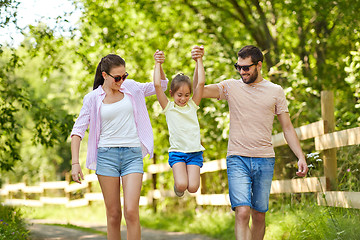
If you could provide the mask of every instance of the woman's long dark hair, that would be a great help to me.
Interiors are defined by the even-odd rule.
[[[110,73],[111,69],[115,67],[124,66],[125,68],[125,60],[120,57],[120,56],[113,54],[108,54],[107,56],[103,57],[97,67],[94,81],[93,88],[94,89],[98,88],[99,85],[103,85],[104,81],[104,79],[102,75],[102,72]]]

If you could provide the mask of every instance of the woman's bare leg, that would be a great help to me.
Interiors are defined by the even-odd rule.
[[[141,240],[141,230],[139,216],[139,203],[142,183],[143,173],[132,173],[122,177],[123,190],[124,194],[124,216],[126,221],[127,229],[127,239],[136,240]]]
[[[121,220],[122,213],[121,213],[120,190],[120,177],[113,177],[98,175],[98,178],[103,195],[106,208],[107,222],[107,236],[108,240],[121,240],[120,230]]]

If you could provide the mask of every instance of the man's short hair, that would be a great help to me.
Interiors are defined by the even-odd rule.
[[[255,46],[251,45],[248,45],[244,47],[238,52],[238,57],[244,59],[250,56],[253,63],[258,63],[259,61],[263,62],[263,55],[260,49]]]

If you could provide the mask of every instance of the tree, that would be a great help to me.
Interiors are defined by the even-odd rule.
[[[321,116],[320,109],[320,92],[325,89],[336,89],[336,99],[346,99],[345,103],[336,102],[337,127],[341,129],[359,125],[357,114],[350,114],[358,102],[358,79],[346,75],[357,76],[359,69],[356,67],[359,49],[359,19],[356,11],[360,5],[360,1],[300,0],[279,1],[275,0],[255,0],[248,2],[229,0],[222,1],[204,0],[139,1],[128,0],[120,1],[80,0],[73,3],[83,10],[79,25],[70,38],[62,37],[55,37],[54,30],[43,24],[29,27],[30,31],[22,45],[17,50],[3,47],[2,66],[9,66],[2,69],[2,89],[6,90],[11,81],[13,92],[2,93],[3,106],[7,106],[12,112],[15,126],[19,129],[17,137],[25,135],[20,129],[31,129],[36,126],[35,142],[50,147],[55,145],[58,150],[56,156],[60,156],[59,149],[64,149],[64,145],[60,146],[72,125],[73,114],[78,114],[83,96],[92,89],[93,80],[96,67],[101,58],[110,53],[115,53],[125,58],[130,78],[140,82],[151,82],[154,63],[152,56],[156,49],[164,50],[167,59],[163,66],[169,80],[178,72],[192,76],[195,63],[191,58],[190,52],[193,45],[204,44],[206,53],[204,59],[206,74],[206,84],[216,83],[229,78],[240,78],[233,66],[237,59],[237,52],[242,46],[250,44],[257,45],[262,49],[265,56],[263,75],[272,82],[282,85],[289,100],[289,107],[294,126],[298,126],[319,120]],[[228,109],[227,102],[204,99],[200,105],[199,119],[206,160],[223,158],[226,154],[228,133]],[[165,118],[161,112],[155,97],[149,97],[147,102],[155,138],[155,151],[159,157],[159,162],[165,162],[168,145],[168,136]],[[16,114],[24,115],[26,111],[27,119],[23,121],[17,120]],[[6,100],[9,96],[15,96],[13,106]],[[275,122],[274,134],[281,130],[279,123]],[[286,149],[280,149],[280,156],[288,154]],[[46,156],[47,161],[59,163],[61,159],[53,160]],[[43,114],[40,109],[49,112],[49,116]],[[7,134],[9,139],[17,139]],[[9,3],[14,1],[0,1]]]
[[[33,80],[27,80],[18,74],[19,70],[26,66],[24,58],[18,50],[12,47],[1,45],[0,50],[0,125],[1,134],[0,143],[0,171],[10,171],[16,162],[22,159],[20,151],[23,141],[22,137],[24,129],[29,129],[32,133],[33,144],[40,144],[49,148],[60,142],[65,142],[73,123],[73,116],[62,110],[60,102],[55,100],[50,101],[44,99],[44,96],[36,97],[30,84]],[[17,3],[14,1],[0,1],[0,9],[2,13],[5,12],[4,19],[1,18],[0,25],[1,29],[11,23],[16,24],[16,13]],[[27,126],[26,119],[31,119],[33,125]]]
[[[21,125],[16,120],[16,113],[20,107],[28,108],[29,103],[22,93],[22,89],[15,84],[13,84],[14,79],[9,76],[18,65],[19,59],[14,53],[7,53],[7,60],[3,59],[4,53],[3,45],[0,45],[0,55],[2,59],[0,63],[0,118],[0,129],[1,133],[0,142],[0,169],[8,170],[12,168],[13,162],[20,159],[18,145]],[[0,3],[0,29],[6,27],[10,22],[16,23],[16,11],[17,5],[15,1],[9,0],[1,0]]]

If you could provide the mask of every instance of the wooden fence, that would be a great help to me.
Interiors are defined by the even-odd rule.
[[[337,148],[345,146],[356,145],[360,144],[360,127],[334,132],[330,123],[334,124],[334,121],[328,120],[333,114],[333,109],[322,106],[323,120],[303,126],[295,129],[298,136],[299,140],[314,139],[316,151],[323,151],[324,158],[324,170],[325,176],[320,178],[314,177],[301,178],[282,180],[273,180],[271,188],[271,194],[288,193],[300,193],[311,192],[317,194],[318,204],[339,207],[360,209],[360,192],[346,192],[332,191],[336,186],[336,159],[333,155]],[[4,199],[4,204],[13,205],[42,206],[45,204],[63,204],[69,207],[75,207],[87,205],[93,201],[103,201],[102,192],[92,192],[93,183],[98,184],[97,178],[95,174],[90,174],[85,176],[85,180],[80,184],[66,181],[50,182],[43,182],[36,186],[27,186],[23,183],[4,185],[0,192],[0,197]],[[154,188],[145,195],[140,197],[140,205],[152,205],[156,210],[156,202],[166,197],[175,197],[173,190],[160,190],[156,188],[157,178],[157,174],[172,170],[167,163],[149,165],[143,177],[143,181],[152,181]],[[202,194],[202,183],[199,189],[196,193],[186,195],[196,198],[197,205],[230,205],[228,194]],[[221,159],[205,162],[201,170],[201,176],[205,173],[226,170],[226,159]],[[284,137],[283,132],[272,136],[272,142],[274,147],[281,146],[287,144]],[[46,197],[46,190],[61,190],[62,197]],[[322,101],[333,101],[332,92],[322,92]],[[83,198],[72,200],[71,195],[78,191],[84,191]],[[39,199],[34,199],[33,195],[37,195]],[[328,113],[332,111],[332,115]]]

